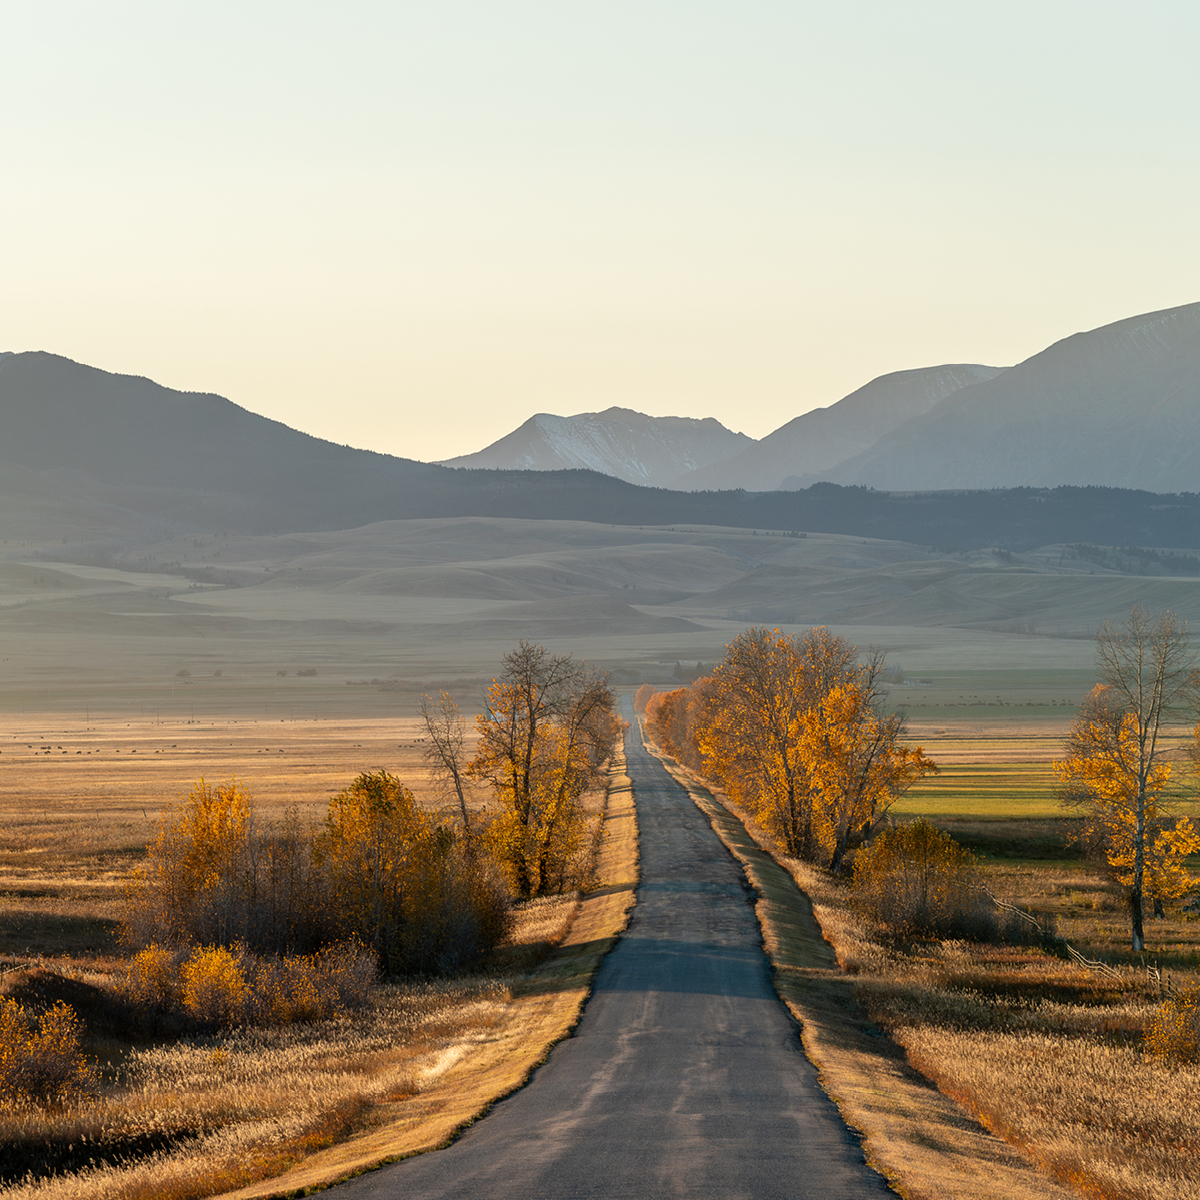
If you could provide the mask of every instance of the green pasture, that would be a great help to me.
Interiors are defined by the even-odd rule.
[[[892,807],[892,814],[898,818],[927,817],[935,821],[942,818],[1009,819],[1023,820],[1060,818],[1065,815],[1055,795],[1056,784],[1050,762],[1015,762],[984,764],[944,764],[939,774],[928,777],[913,788]]]

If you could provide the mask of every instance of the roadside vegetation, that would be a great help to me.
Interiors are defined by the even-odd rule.
[[[920,748],[905,745],[903,717],[884,711],[883,655],[869,654],[862,661],[854,645],[820,627],[796,637],[756,626],[737,636],[711,674],[686,688],[648,698],[646,716],[649,735],[678,760],[714,780],[755,816],[789,855],[840,871],[851,853],[866,843],[886,818],[888,810],[914,783],[938,769]]]
[[[487,1056],[498,1039],[527,1036],[531,1066],[569,1007],[570,988],[548,1005],[525,998],[529,983],[580,911],[580,890],[595,878],[605,784],[620,731],[606,677],[526,642],[506,658],[478,723],[474,756],[458,706],[447,694],[425,703],[426,758],[447,802],[431,808],[386,769],[362,772],[329,800],[323,821],[305,822],[295,807],[267,820],[244,782],[199,783],[163,815],[145,857],[126,879],[118,926],[126,955],[25,965],[0,977],[0,1190],[13,1196],[200,1197],[269,1176],[337,1141],[378,1126],[382,1113],[426,1094],[467,1055]],[[497,1071],[501,1092],[520,1079]],[[555,1017],[521,1015],[531,1003]]]
[[[1200,1065],[1200,925],[1188,856],[1197,848],[1191,819],[1181,810],[1195,794],[1195,661],[1175,619],[1134,611],[1128,621],[1102,630],[1097,654],[1101,686],[1081,708],[1052,771],[1023,764],[947,769],[958,781],[929,780],[898,807],[924,817],[882,820],[837,867],[830,852],[801,855],[781,834],[762,784],[731,787],[705,754],[703,680],[676,699],[644,697],[648,732],[669,754],[724,838],[746,862],[751,850],[734,846],[744,825],[795,880],[799,893],[751,869],[781,994],[802,1021],[806,1044],[851,1123],[863,1130],[872,1159],[910,1195],[933,1198],[963,1187],[981,1197],[1043,1196],[1053,1185],[1005,1160],[980,1177],[971,1162],[991,1154],[909,1079],[876,1034],[888,1033],[909,1064],[1042,1171],[1072,1189],[1109,1200],[1195,1197],[1200,1191],[1200,1115],[1193,1103]],[[807,895],[821,933],[798,933],[807,918]],[[822,961],[823,940],[833,947],[837,964]],[[1006,809],[1006,778],[1020,802]],[[969,833],[970,849],[956,842],[950,831]],[[712,793],[740,819],[731,823]]]

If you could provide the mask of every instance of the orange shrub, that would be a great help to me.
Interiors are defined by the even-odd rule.
[[[242,1023],[247,1019],[251,992],[240,956],[221,945],[198,949],[184,964],[181,973],[181,1004],[188,1016],[203,1025],[230,1026]]]
[[[1145,1030],[1145,1046],[1148,1053],[1157,1058],[1180,1063],[1194,1064],[1200,1060],[1200,987],[1193,987],[1182,992],[1160,1005],[1151,1017]]]
[[[961,937],[988,940],[996,936],[997,924],[992,905],[976,886],[974,856],[924,818],[909,824],[885,829],[870,846],[858,852],[854,865],[852,891],[854,909],[869,919],[884,925],[899,936]]]
[[[179,951],[154,943],[137,954],[130,965],[126,981],[125,992],[130,1001],[139,1007],[164,1010],[173,1009],[178,1004],[180,981],[179,970],[183,956]]]
[[[95,1072],[81,1050],[82,1026],[74,1010],[61,1000],[34,1022],[30,1014],[13,999],[0,1001],[0,1102],[11,1103],[24,1100],[44,1103],[63,1102],[75,1099],[94,1090]]]

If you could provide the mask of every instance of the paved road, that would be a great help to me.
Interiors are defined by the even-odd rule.
[[[775,996],[741,871],[689,798],[630,730],[627,740],[628,774],[633,778],[640,830],[642,877],[631,925],[601,965],[576,1034],[558,1045],[527,1086],[500,1104],[452,1145],[360,1177],[331,1191],[340,1200],[390,1197],[417,1200],[652,1200],[674,1196],[697,1200],[881,1200],[895,1195],[864,1164],[861,1151],[819,1085],[789,1017]]]

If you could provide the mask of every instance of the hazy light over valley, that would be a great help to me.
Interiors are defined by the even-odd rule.
[[[41,349],[178,388],[217,392],[252,410],[329,439],[429,461],[478,450],[540,410],[563,414],[620,405],[657,415],[711,416],[756,438],[886,372],[941,363],[1013,364],[1072,332],[1197,299],[1196,46],[1200,12],[1181,3],[970,6],[946,3],[485,4],[212,4],[188,11],[138,3],[44,5],[7,11],[0,51],[1,227],[0,350]]]

